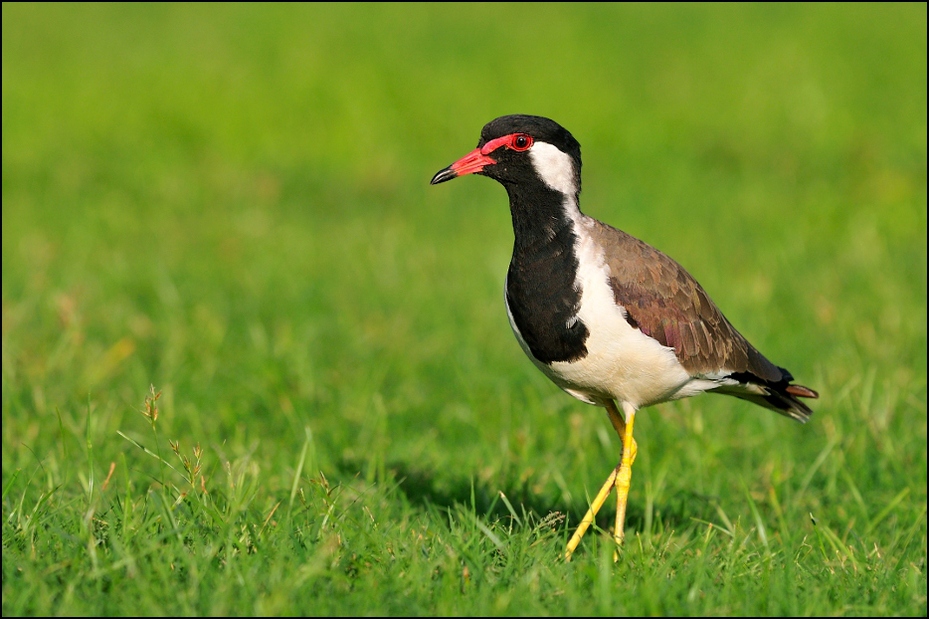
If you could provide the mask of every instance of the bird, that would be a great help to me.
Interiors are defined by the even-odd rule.
[[[557,122],[542,116],[516,114],[499,117],[484,125],[476,148],[433,176],[431,186],[471,174],[489,177],[507,189],[514,236],[513,251],[504,284],[504,299],[509,323],[518,343],[533,364],[561,389],[582,402],[603,407],[622,444],[621,458],[600,489],[568,543],[564,556],[568,562],[609,494],[616,489],[616,515],[612,534],[617,550],[622,546],[632,469],[638,447],[632,434],[637,410],[654,405],[708,392],[735,396],[805,424],[813,412],[800,398],[818,399],[819,393],[795,382],[790,372],[768,360],[736,330],[693,276],[674,260],[640,239],[580,212],[579,200],[581,189],[581,148],[574,136]]]

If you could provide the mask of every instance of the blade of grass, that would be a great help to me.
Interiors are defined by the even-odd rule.
[[[299,483],[307,456],[309,450],[313,442],[312,431],[308,424],[305,428],[305,441],[300,454],[292,483],[289,501],[288,510],[292,511],[294,502],[299,488]]]

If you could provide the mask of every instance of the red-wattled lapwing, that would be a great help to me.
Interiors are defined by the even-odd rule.
[[[618,492],[614,539],[621,544],[632,466],[637,451],[632,429],[638,408],[708,392],[737,396],[804,423],[813,411],[797,398],[818,398],[816,391],[793,383],[790,372],[771,363],[733,327],[693,277],[674,260],[640,240],[580,212],[581,162],[580,145],[568,131],[548,118],[525,115],[509,115],[494,119],[483,128],[477,148],[434,176],[431,185],[469,174],[480,174],[498,181],[507,189],[514,231],[514,248],[505,283],[505,301],[510,325],[521,347],[538,368],[567,393],[584,402],[604,407],[623,444],[621,461],[607,479],[566,548],[568,560],[614,486]]]

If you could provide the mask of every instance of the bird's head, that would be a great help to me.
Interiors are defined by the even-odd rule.
[[[581,157],[579,144],[571,134],[557,123],[547,118],[527,115],[510,115],[497,118],[484,126],[476,149],[437,173],[431,181],[432,185],[470,174],[480,174],[492,178],[505,186],[538,183],[542,183],[550,189],[569,195],[575,195],[580,192]]]

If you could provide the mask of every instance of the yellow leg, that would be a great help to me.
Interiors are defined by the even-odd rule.
[[[619,478],[625,477],[625,491],[622,495],[622,512],[617,511],[617,525],[614,531],[614,539],[620,544],[622,540],[622,532],[625,513],[625,503],[631,478],[631,466],[636,454],[636,446],[631,433],[631,422],[628,427],[618,410],[613,402],[609,401],[606,406],[608,415],[613,426],[623,443],[623,455],[620,463],[612,472],[594,499],[577,529],[568,543],[565,555],[566,560],[570,561],[572,555],[586,531],[593,522],[597,513],[614,487],[618,485]],[[630,407],[625,409],[631,420],[634,413],[634,409]],[[631,449],[624,448],[627,444],[631,445]]]
[[[593,522],[596,514],[599,510],[614,487],[619,468],[618,466],[612,472],[601,488],[581,522],[567,545],[565,556],[566,560],[570,561],[572,555],[586,531]]]
[[[622,544],[624,537],[624,524],[629,492],[631,481],[631,470],[637,451],[637,447],[633,437],[633,431],[635,412],[631,407],[625,407],[626,417],[624,431],[622,435],[623,447],[623,453],[616,480],[617,502],[616,517],[614,531],[614,540],[618,546]]]

